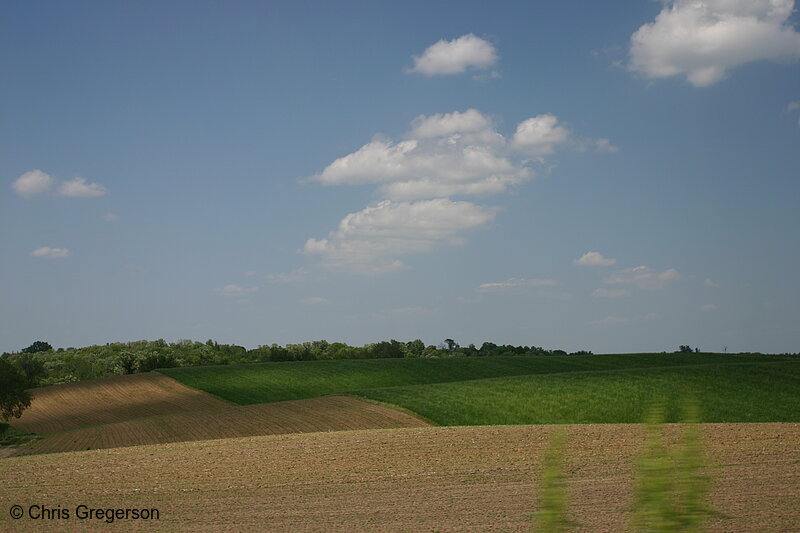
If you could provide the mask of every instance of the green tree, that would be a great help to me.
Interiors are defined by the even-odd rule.
[[[12,417],[19,418],[24,410],[30,406],[31,399],[30,395],[25,389],[25,376],[13,365],[4,359],[0,358],[0,415],[5,422]]]
[[[45,377],[47,373],[45,366],[44,361],[30,352],[20,354],[16,359],[15,363],[25,377],[25,386],[28,388],[36,387],[41,379]]]
[[[29,354],[47,351],[51,351],[53,348],[49,343],[42,341],[36,341],[27,347],[21,350],[22,353],[31,353]]]

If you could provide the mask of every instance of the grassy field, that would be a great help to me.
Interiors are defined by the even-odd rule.
[[[674,353],[576,356],[533,356],[433,359],[387,359],[292,362],[165,369],[159,371],[189,386],[241,405],[310,398],[365,389],[462,381],[497,377],[637,368],[648,368],[704,364],[724,364],[748,361],[775,361],[787,359],[783,356],[706,354],[678,354]]]
[[[800,361],[709,365],[532,375],[417,386],[364,390],[355,394],[409,409],[441,425],[597,423],[634,423],[643,421],[649,409],[656,404],[664,406],[666,422],[680,421],[686,401],[695,400],[704,422],[800,422]]]
[[[553,426],[483,426],[475,427],[444,427],[313,433],[186,442],[0,459],[0,499],[6,506],[0,514],[0,531],[169,531],[230,532],[243,531],[294,532],[530,532],[532,512],[537,511],[541,456]],[[709,424],[700,429],[715,464],[710,504],[719,512],[710,520],[710,533],[796,532],[800,517],[800,424]],[[641,425],[567,425],[567,481],[573,532],[624,531],[630,514],[635,463],[645,436]],[[98,508],[159,508],[159,521],[119,520],[110,525],[100,520],[11,520],[9,506],[56,505],[72,510],[80,504]],[[669,426],[672,435],[678,434],[677,426]]]

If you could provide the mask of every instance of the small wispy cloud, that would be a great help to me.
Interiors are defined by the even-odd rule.
[[[537,287],[548,287],[557,285],[558,281],[550,279],[510,278],[504,281],[485,283],[480,285],[477,290],[481,292],[497,292],[512,291]]]
[[[610,266],[616,264],[616,259],[610,258],[606,258],[600,253],[595,251],[591,251],[586,253],[579,258],[573,261],[573,264],[580,266]]]
[[[319,296],[310,297],[298,300],[298,304],[310,306],[317,305],[323,305],[331,303],[331,300]]]
[[[676,269],[671,268],[661,272],[647,266],[642,265],[640,266],[615,272],[603,281],[608,284],[630,284],[640,288],[653,290],[662,289],[672,282],[682,277]]]
[[[230,284],[220,288],[212,289],[212,292],[217,295],[225,297],[240,297],[248,295],[254,293],[258,291],[258,287],[242,287],[234,284]]]
[[[98,197],[107,194],[107,189],[103,186],[97,183],[87,183],[85,179],[81,177],[76,177],[71,180],[62,183],[58,191],[59,195],[67,197]]]
[[[591,324],[602,325],[608,325],[612,326],[617,325],[627,325],[642,321],[655,319],[658,316],[654,313],[646,313],[648,314],[629,317],[608,316],[602,319],[590,322]]]
[[[308,279],[310,274],[310,270],[304,267],[300,267],[285,273],[280,273],[266,274],[265,279],[272,283],[278,283],[282,284],[287,283],[294,283],[304,281]]]
[[[42,246],[30,252],[29,255],[35,257],[50,259],[64,258],[70,255],[70,251],[66,248],[54,248],[46,246]]]
[[[592,295],[593,297],[608,298],[617,298],[628,297],[632,295],[628,290],[624,289],[614,289],[598,288],[593,291]]]
[[[710,303],[709,304],[705,304],[700,306],[700,310],[705,312],[714,311],[718,309],[717,305]]]
[[[106,221],[111,222],[115,221],[119,219],[119,215],[113,212],[106,212],[108,213],[104,214],[102,218]]]
[[[708,278],[704,280],[703,285],[709,287],[717,287],[718,285],[719,284],[715,282]]]

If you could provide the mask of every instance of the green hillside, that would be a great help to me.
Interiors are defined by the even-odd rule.
[[[637,423],[642,421],[653,405],[663,405],[667,422],[679,422],[686,402],[695,403],[699,408],[703,422],[800,422],[800,361],[788,362],[775,362],[703,365],[531,375],[417,386],[366,390],[355,393],[361,396],[404,407],[442,425],[594,423]]]
[[[784,356],[705,354],[672,354],[636,354],[614,355],[480,357],[427,359],[380,359],[317,361],[251,364],[162,369],[161,372],[191,387],[205,391],[237,404],[251,404],[300,399],[378,388],[431,384],[514,376],[668,367],[704,364],[722,365],[745,362],[762,362],[792,359]]]

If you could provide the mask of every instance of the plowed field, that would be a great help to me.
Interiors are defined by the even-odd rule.
[[[123,421],[135,418],[226,407],[230,404],[211,395],[185,386],[161,374],[155,373],[142,373],[52,386],[34,389],[32,403],[20,419],[12,419],[12,425],[21,431],[45,434],[79,427]]]
[[[97,508],[158,508],[161,519],[152,522],[119,520],[113,524],[114,531],[274,531],[377,532],[528,531],[535,510],[540,457],[553,426],[486,426],[478,427],[440,427],[283,435],[193,442],[9,458],[1,460],[0,500],[4,506],[19,505],[25,510],[33,504],[72,510],[79,504]],[[702,429],[707,449],[714,462],[712,504],[719,514],[709,523],[711,532],[796,532],[800,523],[800,424],[764,424],[705,424]],[[575,531],[589,532],[622,531],[627,518],[634,464],[644,438],[642,425],[567,425],[567,474]],[[100,520],[10,518],[7,507],[0,512],[0,530],[24,531],[109,530],[110,525]]]
[[[416,427],[427,426],[425,422],[411,415],[354,398],[341,396],[246,406],[227,406],[195,412],[142,418],[66,431],[51,435],[17,450],[17,455],[71,451],[174,442],[276,434],[364,429]]]

